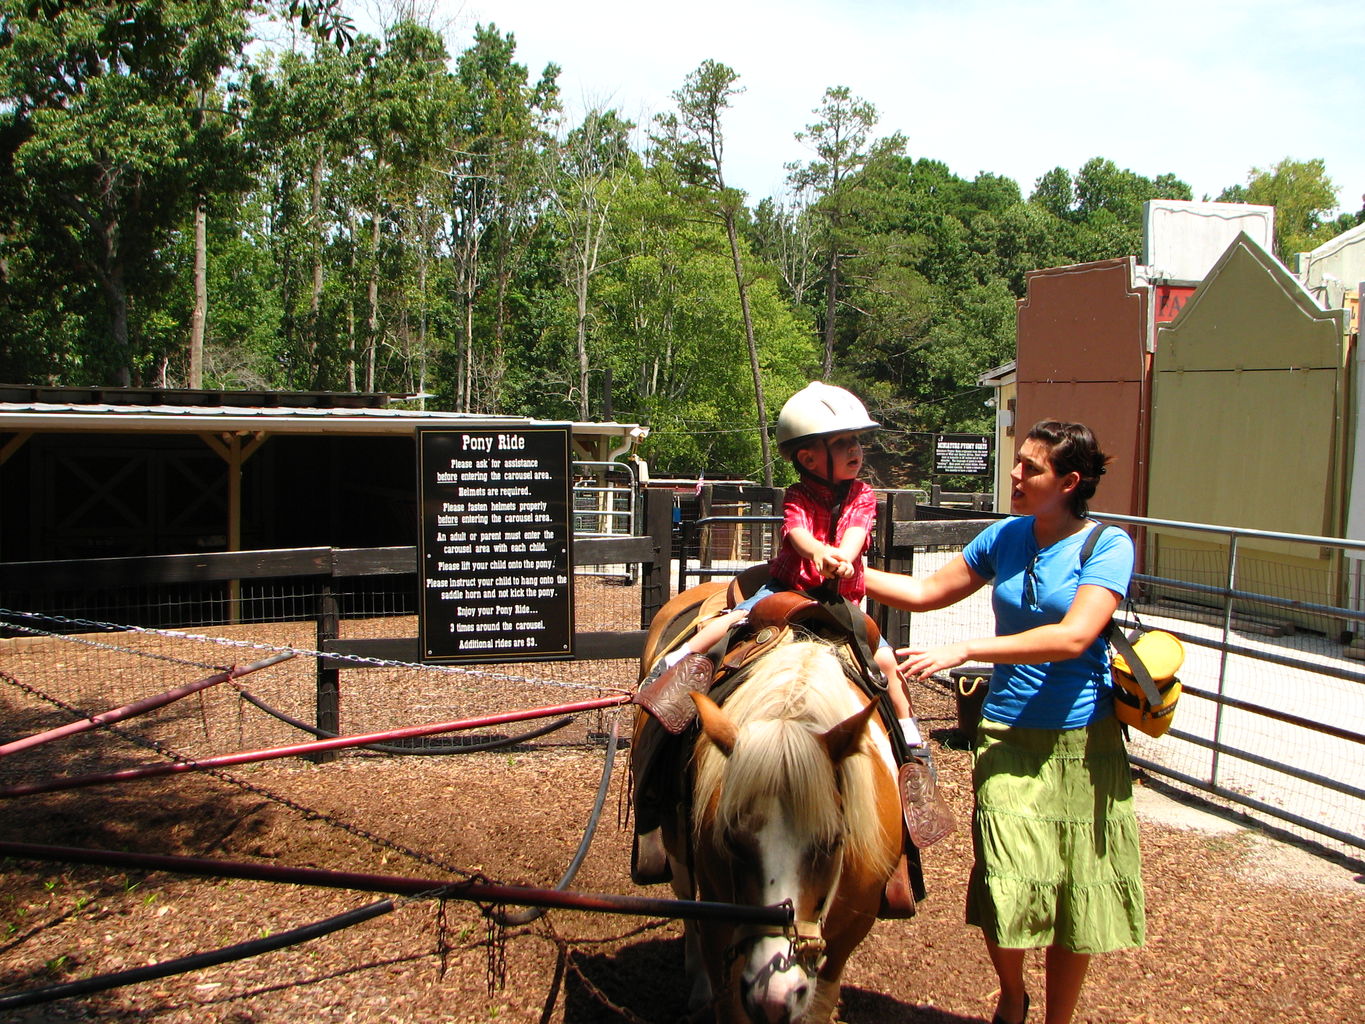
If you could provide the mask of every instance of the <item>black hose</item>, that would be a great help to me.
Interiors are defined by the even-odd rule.
[[[428,756],[480,752],[513,745],[542,736],[567,726],[573,721],[571,715],[519,735],[493,738],[481,742],[456,745],[426,746],[404,746],[377,743],[362,745],[359,749],[391,754]],[[270,706],[244,688],[238,687],[238,693],[249,703],[278,720],[322,739],[338,738],[341,734],[321,729]]]
[[[354,910],[276,935],[233,945],[160,963],[71,982],[0,996],[0,1010],[8,1010],[69,997],[84,995],[239,960],[301,943],[388,913],[396,908],[392,899],[383,899]]]
[[[598,790],[584,835],[574,856],[560,880],[555,886],[555,890],[565,890],[572,882],[589,850],[597,828],[608,792],[618,744],[620,715],[613,715],[611,729],[607,740],[608,746]],[[517,911],[497,910],[489,914],[497,924],[505,927],[529,924],[543,916],[548,907],[525,907]]]

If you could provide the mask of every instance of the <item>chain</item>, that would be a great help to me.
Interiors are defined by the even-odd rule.
[[[447,971],[449,954],[454,949],[449,940],[449,925],[447,911],[448,900],[442,898],[438,901],[436,922],[437,930],[437,955],[439,959],[439,969],[438,978],[443,980]]]
[[[599,692],[604,689],[621,690],[616,686],[529,677],[452,665],[439,665],[317,650],[289,645],[282,646],[255,641],[243,640],[178,631],[117,624],[86,619],[15,611],[0,607],[0,616],[44,620],[59,624],[210,643],[225,646],[280,653],[287,652],[308,657],[349,663],[358,668],[396,668],[471,677],[471,681],[491,680],[512,683],[551,686],[566,689],[579,689]],[[161,655],[111,645],[15,623],[5,623],[6,627],[38,635],[97,646],[125,653],[174,662],[194,667],[221,668]]]
[[[524,677],[478,669],[380,659],[169,630],[119,625],[95,620],[18,612],[0,607],[0,617],[42,619],[56,624],[212,643],[228,647],[293,654],[351,663],[355,667],[411,669],[469,676],[481,681],[490,680],[587,690],[620,689],[597,684]],[[310,821],[317,821],[470,882],[484,877],[481,873],[465,870],[332,815],[305,806],[287,797],[221,769],[198,769],[202,773],[284,807]],[[5,626],[27,634],[47,637],[199,669],[226,670],[227,666],[216,665],[145,651],[10,621]],[[492,905],[479,905],[486,921],[488,995],[505,987],[507,933]],[[631,1024],[652,1024],[626,1008],[617,1005],[580,970],[566,941],[558,936],[543,916],[543,926],[564,957],[565,962],[595,999]],[[198,762],[189,755],[108,722],[99,727],[122,740],[176,762],[198,767]],[[445,898],[437,891],[404,899],[404,904],[421,899],[438,898],[437,947],[443,977],[451,946]],[[78,719],[88,719],[90,715],[0,669],[0,679]]]
[[[507,939],[505,926],[503,925],[504,915],[495,912],[497,905],[478,904],[486,922],[487,972],[487,993],[490,998],[506,986],[506,951]]]
[[[576,962],[573,951],[568,941],[559,935],[546,915],[539,920],[546,939],[556,947],[568,970],[574,974],[589,995],[612,1014],[630,1024],[653,1024],[653,1022],[616,1003],[608,996],[586,975]],[[649,927],[662,927],[669,922],[660,922]]]
[[[429,854],[418,851],[330,814],[307,807],[290,798],[274,792],[257,783],[249,782],[221,769],[199,769],[202,773],[285,807],[309,821],[318,821],[442,871],[459,875],[466,881],[479,877],[478,873],[453,866]],[[197,765],[195,759],[179,752],[159,741],[151,740],[113,724],[101,723],[99,727],[123,740],[176,762]],[[0,670],[0,678],[34,697],[62,710],[76,718],[84,719],[90,717],[68,704]]]
[[[209,669],[226,670],[229,666],[199,662],[159,653],[129,648],[80,636],[75,636],[37,628],[19,623],[6,622],[5,627],[33,636],[46,637],[119,653],[133,655],[199,669]],[[33,616],[29,613],[12,612],[6,609],[0,609],[0,616],[15,616],[40,617],[44,619],[76,625],[94,626],[113,631],[128,631],[128,627],[77,619],[66,620],[53,616]]]

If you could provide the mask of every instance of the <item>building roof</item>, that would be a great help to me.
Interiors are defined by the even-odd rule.
[[[504,423],[525,425],[548,422],[530,418],[391,407],[389,402],[403,397],[369,394],[183,391],[148,389],[94,389],[48,388],[0,385],[0,432],[84,432],[194,433],[402,435],[411,433],[417,425],[457,425],[463,423]],[[637,424],[610,422],[576,422],[571,425],[575,437],[619,437],[628,447],[648,435],[648,428]]]

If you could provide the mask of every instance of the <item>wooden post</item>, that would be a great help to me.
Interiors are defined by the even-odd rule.
[[[671,568],[674,555],[672,532],[672,495],[668,490],[644,490],[644,521],[645,533],[653,542],[653,561],[641,571],[641,628],[647,628],[653,616],[671,596]]]
[[[913,547],[907,552],[898,551],[894,545],[895,523],[915,520],[915,492],[899,490],[886,492],[886,499],[880,509],[876,528],[877,550],[874,555],[880,567],[886,571],[907,574],[913,574]],[[904,646],[909,640],[909,613],[877,604],[873,615],[882,633],[893,646]]]
[[[711,542],[714,535],[711,524],[696,528],[697,543],[698,569],[707,569],[711,567]],[[698,522],[711,517],[713,513],[714,485],[706,484],[702,487],[698,503]]]
[[[340,669],[327,666],[325,659],[319,657],[316,672],[316,723],[318,728],[334,735],[340,733],[339,710],[340,689],[339,685]],[[323,582],[317,622],[317,651],[323,651],[325,642],[339,639],[339,605],[334,589],[333,579],[329,578]],[[323,751],[309,756],[315,763],[327,763],[337,759],[336,751]]]
[[[747,513],[754,516],[770,515],[777,516],[782,515],[785,492],[783,488],[756,488],[749,491],[751,504]],[[750,525],[750,559],[755,562],[763,561],[771,557],[775,551],[765,554],[762,549],[762,540],[765,535],[766,524],[754,523]],[[780,533],[780,528],[773,530],[774,548]],[[766,505],[766,510],[759,508]]]

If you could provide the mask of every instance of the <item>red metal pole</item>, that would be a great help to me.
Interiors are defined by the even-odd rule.
[[[107,783],[217,768],[364,745],[387,740],[431,735],[467,729],[606,708],[623,704],[631,700],[631,695],[623,693],[614,696],[552,707],[544,707],[459,720],[408,727],[384,732],[314,741],[286,746],[210,757],[194,761],[151,765],[105,773],[99,773],[0,788],[0,798],[5,798],[78,788]]]
[[[161,694],[146,698],[49,730],[20,739],[0,746],[0,757],[41,745],[62,737],[79,733],[99,726],[124,720],[171,703],[184,697],[209,687],[293,658],[296,652],[287,651],[246,666],[235,666],[229,670],[165,692]]]
[[[790,924],[794,912],[789,905],[759,906],[650,898],[611,894],[591,894],[482,882],[439,880],[196,858],[95,849],[63,847],[0,841],[0,855],[14,858],[165,871],[209,877],[225,877],[410,895],[429,895],[452,899],[648,916],[775,925]]]

